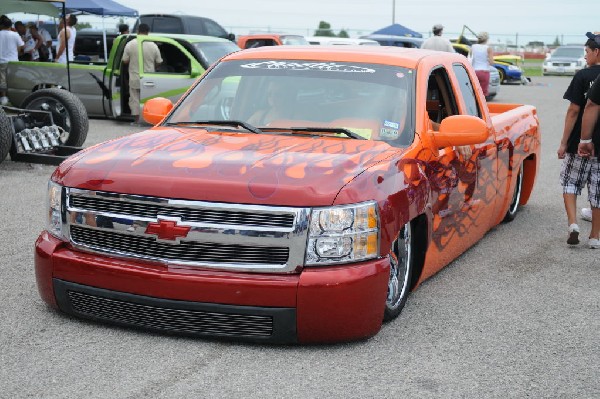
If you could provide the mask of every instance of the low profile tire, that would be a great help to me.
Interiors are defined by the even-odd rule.
[[[410,288],[415,257],[415,246],[412,226],[410,222],[403,226],[399,233],[397,238],[393,244],[389,255],[390,261],[390,275],[388,283],[388,291],[385,306],[384,321],[389,321],[394,319],[401,313],[410,292]]]
[[[10,118],[6,114],[2,108],[0,108],[0,163],[5,159],[12,145],[12,128]]]
[[[521,196],[522,191],[523,175],[523,168],[521,164],[517,177],[517,181],[516,181],[511,202],[503,221],[505,222],[509,222],[515,219],[517,213],[519,208],[519,204]]]
[[[499,79],[501,84],[504,84],[506,79],[506,77],[505,72],[501,69],[497,69],[497,70],[499,74]]]
[[[50,111],[52,114],[54,124],[63,128],[65,132],[60,138],[62,145],[81,147],[86,140],[89,127],[89,122],[86,109],[80,99],[70,92],[60,89],[42,89],[34,92],[25,99],[22,105],[24,109]]]

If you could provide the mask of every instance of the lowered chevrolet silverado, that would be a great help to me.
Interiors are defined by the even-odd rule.
[[[157,125],[150,130],[96,145],[69,158],[56,169],[48,185],[47,226],[35,243],[35,269],[40,296],[51,306],[78,317],[156,331],[204,337],[278,343],[330,342],[363,339],[378,333],[383,323],[399,316],[411,291],[467,250],[497,224],[512,220],[531,195],[540,159],[540,136],[537,109],[530,105],[486,103],[472,67],[462,55],[407,48],[277,46],[246,50],[228,55],[207,71],[174,108],[169,99],[153,98],[143,107],[146,120]]]

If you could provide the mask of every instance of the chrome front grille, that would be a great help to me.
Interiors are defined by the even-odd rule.
[[[128,215],[141,218],[155,218],[159,215],[179,218],[184,221],[203,223],[231,225],[241,225],[265,227],[273,227],[292,228],[294,221],[294,214],[260,214],[249,212],[242,212],[231,210],[217,210],[206,208],[195,208],[172,206],[167,206],[146,201],[137,202],[133,198],[129,201],[116,200],[110,197],[93,197],[74,195],[70,197],[70,206],[74,208],[85,209],[89,211]]]
[[[168,264],[244,271],[288,273],[299,271],[303,267],[308,230],[310,209],[205,202],[119,194],[67,188],[64,227],[73,246],[77,249],[120,257],[140,259]]]
[[[231,245],[208,242],[193,242],[183,241],[176,245],[163,243],[148,237],[116,233],[114,232],[76,226],[71,226],[71,238],[74,243],[88,246],[94,249],[126,254],[140,258],[165,259],[173,261],[232,264],[236,263],[247,264],[270,264],[275,265],[287,263],[290,248],[284,247],[263,247],[239,245]]]

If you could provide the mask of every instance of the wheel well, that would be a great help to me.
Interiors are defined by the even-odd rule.
[[[424,267],[425,255],[429,241],[429,233],[428,220],[426,214],[422,214],[411,221],[413,234],[413,241],[415,244],[414,253],[414,267],[411,278],[410,289],[414,289],[421,276]]]
[[[532,154],[523,161],[523,177],[521,197],[518,205],[524,205],[527,203],[530,196],[532,192],[537,172],[537,160],[535,154]]]
[[[54,88],[61,89],[65,89],[65,88],[59,85],[48,83],[41,83],[43,84],[39,84],[33,87],[32,92],[34,92],[43,89]]]

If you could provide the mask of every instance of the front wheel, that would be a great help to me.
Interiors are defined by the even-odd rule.
[[[83,104],[79,98],[70,92],[60,89],[42,89],[34,92],[25,99],[22,105],[23,109],[49,111],[52,115],[54,124],[60,127],[66,132],[60,136],[61,144],[69,146],[82,146],[86,139],[89,127],[89,122],[87,112]]]
[[[517,213],[519,208],[519,204],[521,196],[522,191],[523,173],[523,168],[521,164],[517,177],[517,181],[516,181],[511,202],[503,221],[505,222],[509,222],[515,219]]]
[[[497,70],[499,74],[499,79],[501,84],[504,84],[506,79],[506,77],[505,72],[501,69],[497,69]]]
[[[384,321],[389,321],[397,317],[401,312],[406,302],[410,289],[411,278],[413,270],[415,257],[414,250],[413,233],[411,223],[409,222],[402,227],[393,245],[389,255],[390,261],[390,274],[388,284],[388,291],[385,306]]]

